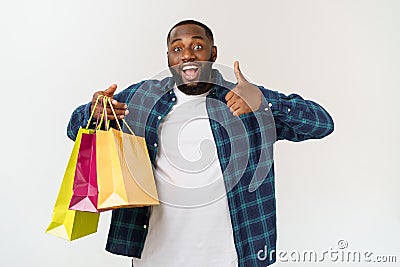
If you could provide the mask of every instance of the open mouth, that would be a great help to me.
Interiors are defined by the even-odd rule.
[[[200,67],[198,64],[194,63],[185,63],[181,68],[181,72],[183,79],[184,83],[186,81],[193,81],[198,80],[200,71]]]

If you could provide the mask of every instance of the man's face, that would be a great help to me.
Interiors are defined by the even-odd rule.
[[[168,65],[179,89],[186,94],[199,94],[207,92],[211,87],[209,83],[210,79],[212,64],[216,59],[217,55],[217,51],[216,48],[206,35],[204,29],[197,25],[190,24],[178,26],[172,30],[170,36],[168,43]]]

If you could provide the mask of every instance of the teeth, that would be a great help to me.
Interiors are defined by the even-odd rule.
[[[184,71],[191,69],[198,69],[198,66],[194,65],[187,65],[189,66],[185,66],[181,69]]]

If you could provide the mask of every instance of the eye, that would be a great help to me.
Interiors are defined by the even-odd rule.
[[[172,50],[175,52],[180,52],[182,49],[180,47],[176,47]]]
[[[201,45],[195,45],[193,49],[195,50],[199,50],[203,48],[203,46]]]

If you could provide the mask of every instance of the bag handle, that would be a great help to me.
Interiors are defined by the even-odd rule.
[[[116,119],[116,122],[120,131],[122,132],[122,130],[121,126],[117,117],[114,109],[111,102],[111,98],[106,96],[104,98],[104,102],[105,102],[104,106],[106,106],[107,101],[108,102],[110,106],[111,110],[113,114]],[[132,135],[136,137],[136,136],[125,120],[126,119],[122,119],[122,120],[124,124],[128,129]],[[106,110],[106,108],[103,109]],[[108,126],[107,129],[108,131]]]
[[[99,95],[96,100],[90,116],[88,120],[88,122],[86,126],[86,129],[88,129],[91,121],[93,117],[95,110],[100,98],[103,96],[101,95]],[[99,123],[99,116],[97,116],[96,125],[96,130],[99,130],[103,121],[104,116],[104,112],[102,112],[101,118]],[[100,109],[98,113],[98,115],[100,115],[100,111],[104,101],[102,102],[100,102]]]
[[[106,107],[107,102],[109,103],[110,107],[111,110],[114,116],[119,129],[122,133],[122,129],[111,102],[111,98],[110,98],[106,96],[104,98],[104,106]],[[132,135],[132,136],[136,137],[136,136],[125,120],[126,119],[122,119],[122,120],[124,124],[129,130]],[[109,125],[106,123],[107,119],[106,108],[104,108],[105,116],[106,120],[105,122],[107,126],[106,125],[106,130],[110,129],[109,128]],[[134,145],[133,149],[136,151],[136,145]],[[124,158],[126,162],[126,158],[124,156]]]
[[[109,126],[107,114],[107,109],[106,111],[107,105],[107,96],[103,96],[103,108],[102,115],[104,118],[105,127],[104,125],[105,130],[108,130]]]

